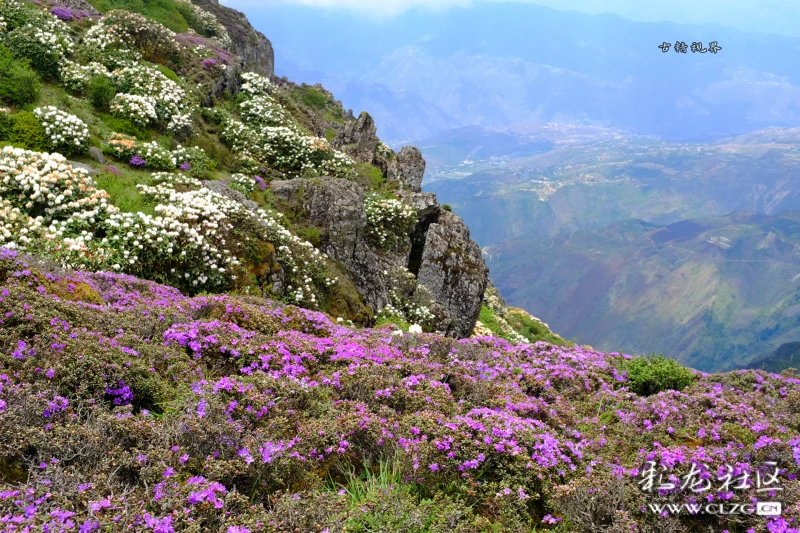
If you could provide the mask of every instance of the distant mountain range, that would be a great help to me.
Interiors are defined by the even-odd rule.
[[[346,12],[284,4],[260,6],[248,11],[257,26],[269,35],[282,54],[276,59],[276,72],[300,81],[331,83],[335,71],[340,85],[331,89],[354,111],[371,110],[383,138],[396,142],[424,139],[460,126],[482,126],[498,129],[549,122],[584,124],[626,129],[639,134],[653,134],[674,140],[701,141],[744,133],[769,126],[800,127],[800,38],[746,32],[720,26],[637,22],[620,17],[555,10],[533,4],[477,3],[436,12],[413,10],[387,20],[353,16]],[[717,54],[661,52],[657,47],[663,42],[718,42],[723,49]]]
[[[620,350],[630,353],[663,352],[701,370],[714,371],[747,365],[759,355],[800,338],[800,212],[785,212],[775,217],[749,212],[738,212],[727,216],[683,221],[665,227],[635,220],[617,222],[601,230],[581,231],[555,238],[518,238],[493,247],[490,268],[498,288],[509,301],[543,318],[559,334],[602,350]]]
[[[516,135],[469,128],[440,136],[423,145],[434,161],[428,187],[463,217],[486,252],[493,279],[510,304],[527,309],[564,337],[602,349],[665,353],[704,371],[745,366],[769,355],[784,344],[800,340],[800,184],[800,146],[794,140],[800,130],[764,130],[710,144],[669,143],[652,138],[630,137],[613,130],[552,125]]]

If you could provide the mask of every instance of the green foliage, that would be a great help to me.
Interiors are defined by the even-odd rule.
[[[628,385],[630,390],[641,396],[650,396],[666,390],[682,390],[692,384],[698,379],[694,371],[681,365],[673,359],[667,358],[661,354],[648,357],[635,357],[622,364],[620,370],[627,371],[627,375],[630,381]]]
[[[328,101],[328,98],[318,88],[306,86],[307,87],[301,87],[300,91],[300,101],[305,105],[312,108],[321,109],[325,107]]]
[[[111,197],[111,203],[123,211],[131,213],[142,212],[149,214],[153,213],[153,204],[141,196],[136,188],[137,184],[151,185],[153,176],[150,172],[140,171],[124,168],[117,169],[117,173],[112,172],[108,166],[108,170],[94,178],[98,188],[105,190]]]
[[[553,344],[564,346],[568,346],[572,344],[552,332],[546,325],[539,321],[533,319],[526,313],[511,308],[506,319],[507,321],[516,332],[527,338],[530,342],[543,341]]]
[[[107,114],[100,114],[99,117],[107,128],[112,131],[136,137],[139,140],[149,140],[151,136],[150,131],[144,127],[140,126],[125,118]]]
[[[177,83],[181,83],[179,76],[171,69],[165,65],[158,64],[160,65],[156,65],[159,71],[163,74],[169,79]]]
[[[442,207],[442,209],[446,211],[451,212],[453,211],[451,205],[449,204],[443,204]]]
[[[48,143],[46,132],[35,116],[31,113],[26,111],[20,111],[14,114],[0,113],[0,141],[17,147],[35,150],[45,150]]]
[[[381,190],[386,181],[380,169],[368,163],[360,162],[356,164],[356,181],[360,184],[372,190]]]
[[[58,48],[41,42],[35,37],[35,32],[39,30],[30,25],[18,28],[7,35],[7,43],[17,58],[29,60],[33,68],[46,79],[56,79],[58,76],[60,63],[62,56]]]
[[[30,68],[30,61],[15,58],[7,47],[0,44],[0,98],[3,102],[20,107],[34,103],[38,100],[41,85],[39,75]]]
[[[190,21],[197,23],[190,8],[172,0],[91,0],[88,2],[101,12],[105,12],[115,9],[125,10],[137,13],[156,21],[178,33],[184,33],[190,28]]]
[[[105,76],[94,76],[87,86],[87,92],[90,102],[99,110],[105,112],[109,110],[109,107],[116,93],[115,87],[109,78]]]

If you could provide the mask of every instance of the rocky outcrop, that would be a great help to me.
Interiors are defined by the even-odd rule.
[[[243,205],[247,209],[254,212],[258,207],[257,203],[249,199],[242,193],[229,187],[227,184],[221,181],[213,180],[208,180],[203,182],[203,187],[223,196],[229,199],[237,202]]]
[[[292,212],[303,212],[303,220],[320,228],[323,232],[319,248],[332,259],[340,262],[347,268],[356,287],[375,313],[382,309],[388,301],[387,292],[378,256],[368,246],[365,236],[366,216],[364,208],[364,191],[358,184],[344,179],[326,177],[319,179],[297,179],[271,182],[270,186],[277,199],[292,206]]]
[[[449,336],[461,338],[469,335],[479,315],[484,292],[488,281],[488,272],[479,247],[470,238],[469,230],[458,215],[448,211],[441,211],[436,221],[430,225],[426,233],[424,248],[417,278],[419,284],[428,289],[434,297],[448,312],[450,319],[449,324],[442,324],[439,329]]]
[[[67,6],[75,13],[79,13],[84,16],[100,16],[100,12],[86,0],[59,0],[57,4]]]
[[[335,149],[343,151],[358,161],[372,164],[375,158],[379,140],[376,134],[377,130],[373,119],[368,113],[362,112],[356,121],[349,122],[337,132],[337,135],[330,145]]]
[[[226,29],[233,42],[232,52],[241,58],[244,71],[252,71],[270,77],[274,75],[274,53],[271,42],[262,34],[254,29],[243,13],[219,4],[218,0],[193,0],[194,4],[216,16],[218,20]]]
[[[423,180],[426,164],[419,149],[412,146],[405,146],[394,158],[389,165],[387,179],[398,183],[401,187],[417,192],[421,191],[421,185]]]

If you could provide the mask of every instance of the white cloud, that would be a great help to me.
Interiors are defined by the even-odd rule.
[[[392,16],[412,8],[440,9],[455,6],[469,5],[470,0],[279,0],[275,3],[287,3],[333,9],[344,9],[379,16]],[[258,0],[223,0],[222,3],[234,8],[256,8],[264,3]]]

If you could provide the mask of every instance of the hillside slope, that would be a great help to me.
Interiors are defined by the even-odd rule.
[[[620,349],[636,353],[663,352],[693,367],[708,371],[743,367],[758,356],[800,337],[800,213],[789,211],[773,216],[741,211],[727,216],[697,219],[661,226],[635,220],[615,223],[600,231],[581,231],[559,238],[511,240],[492,249],[491,267],[506,298],[543,317],[565,336],[601,349]]]
[[[489,282],[483,258],[461,218],[420,189],[425,163],[414,147],[395,153],[378,141],[370,115],[349,116],[326,90],[267,77],[269,46],[242,17],[211,3],[208,11],[182,1],[70,0],[68,6],[0,1],[0,138],[0,338],[0,530],[12,532],[367,532],[694,531],[709,526],[793,532],[800,516],[800,482],[795,474],[800,463],[800,378],[752,371],[710,376],[662,358],[644,359],[571,346],[529,313],[508,307]],[[785,511],[782,517],[661,517],[647,505],[691,501],[691,494],[650,495],[638,489],[646,460],[684,476],[701,462],[716,471],[735,461],[751,479],[763,463],[780,464]],[[752,486],[739,494],[745,502],[759,495]]]
[[[160,281],[193,293],[204,291],[255,293],[314,308],[362,325],[388,321],[458,337],[469,336],[478,317],[488,277],[483,259],[462,220],[419,189],[426,165],[418,150],[408,147],[396,154],[377,139],[375,125],[368,113],[354,118],[322,87],[298,86],[285,80],[270,81],[274,61],[271,44],[237,12],[213,2],[191,3],[173,0],[142,4],[113,0],[97,0],[93,3],[43,8],[16,1],[2,2],[1,82],[4,107],[0,116],[0,142],[8,146],[0,161],[11,180],[2,185],[4,231],[1,244],[46,254],[67,266],[120,271]]]

